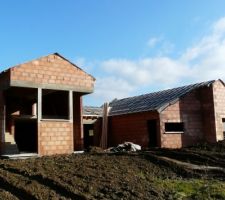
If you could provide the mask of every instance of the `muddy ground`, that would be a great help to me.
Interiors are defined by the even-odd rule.
[[[186,148],[179,150],[155,149],[150,149],[147,151],[136,153],[125,153],[109,154],[98,152],[92,152],[76,155],[68,155],[45,157],[23,160],[0,160],[0,199],[202,199],[225,199],[225,170],[222,169],[225,167],[225,147],[210,147],[204,144],[196,147]],[[193,163],[198,165],[222,167],[220,170],[213,170],[209,171],[192,169],[179,164],[162,159],[162,157],[165,157],[187,163]],[[207,198],[203,197],[210,186],[213,192],[207,194]],[[198,191],[194,191],[197,186],[199,187]]]

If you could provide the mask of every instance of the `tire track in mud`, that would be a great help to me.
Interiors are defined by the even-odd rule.
[[[64,187],[66,186],[64,185],[62,185],[54,180],[47,177],[45,177],[41,174],[37,174],[33,175],[29,174],[25,171],[7,166],[7,168],[5,165],[1,164],[0,167],[0,173],[2,169],[3,170],[7,172],[7,173],[13,174],[13,176],[18,176],[21,178],[25,179],[30,182],[35,183],[41,187],[42,193],[44,190],[48,190],[47,194],[50,191],[54,193],[53,195],[63,197],[60,199],[71,199],[84,200],[89,199],[84,196],[85,195],[78,194],[73,191],[73,192]],[[30,191],[33,192],[35,191]]]
[[[19,199],[24,200],[24,199],[31,200],[36,200],[37,198],[29,193],[29,192],[22,188],[17,186],[17,185],[14,179],[13,182],[10,177],[7,175],[9,175],[8,173],[4,173],[4,171],[0,170],[0,187],[6,191],[7,191],[14,196]],[[19,181],[18,179],[17,181]]]
[[[19,198],[14,195],[7,190],[3,189],[1,184],[0,187],[0,195],[1,199],[6,200],[19,200]]]

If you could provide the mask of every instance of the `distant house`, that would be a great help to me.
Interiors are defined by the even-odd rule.
[[[82,95],[93,92],[94,84],[95,79],[71,62],[59,54],[55,53],[35,60],[12,67],[4,71],[0,75],[0,140],[1,154],[12,154],[22,152],[32,152],[41,155],[59,154],[66,153],[71,153],[75,150],[83,149],[82,126]]]
[[[188,146],[203,141],[214,142],[224,139],[225,123],[225,86],[223,80],[214,80],[212,81],[204,82],[176,88],[147,94],[113,101],[109,105],[111,108],[108,114],[108,146],[114,146],[120,143],[127,141],[133,142],[142,146],[143,147],[155,147],[178,148]]]

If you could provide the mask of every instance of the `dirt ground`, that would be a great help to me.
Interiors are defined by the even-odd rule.
[[[178,150],[158,149],[150,149],[147,151],[136,153],[120,153],[114,154],[91,151],[92,152],[76,155],[68,155],[45,157],[23,160],[0,160],[0,199],[199,199],[211,188],[213,192],[209,193],[205,199],[225,199],[225,172],[223,168],[225,165],[225,152],[222,147],[215,148],[210,148],[206,145],[198,145],[200,146]],[[212,166],[221,167],[222,170],[199,170],[188,168],[182,165],[162,159],[164,157],[187,163],[193,163],[197,165]],[[198,184],[200,189],[194,191]],[[183,188],[179,187],[183,184]]]

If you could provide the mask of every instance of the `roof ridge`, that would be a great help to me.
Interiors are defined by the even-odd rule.
[[[193,84],[186,85],[178,87],[154,92],[136,96],[126,98],[118,100],[111,102],[110,103],[111,110],[110,111],[110,115],[117,115],[124,114],[141,112],[148,111],[155,111],[160,112],[166,108],[168,106],[176,102],[181,98],[187,94],[199,88],[209,86],[215,82],[217,80],[211,80],[209,81],[201,82]]]
[[[181,86],[173,88],[166,89],[152,92],[144,94],[132,96],[133,97],[128,97],[114,100],[114,102],[121,101],[121,100],[125,100],[134,98],[147,96],[151,94],[155,94],[164,92],[173,90],[178,89],[180,89],[184,87],[190,87],[192,86],[201,84],[206,83],[214,82],[216,80],[212,80],[208,81],[205,81],[197,83],[186,85]],[[112,103],[111,101],[110,103]]]

